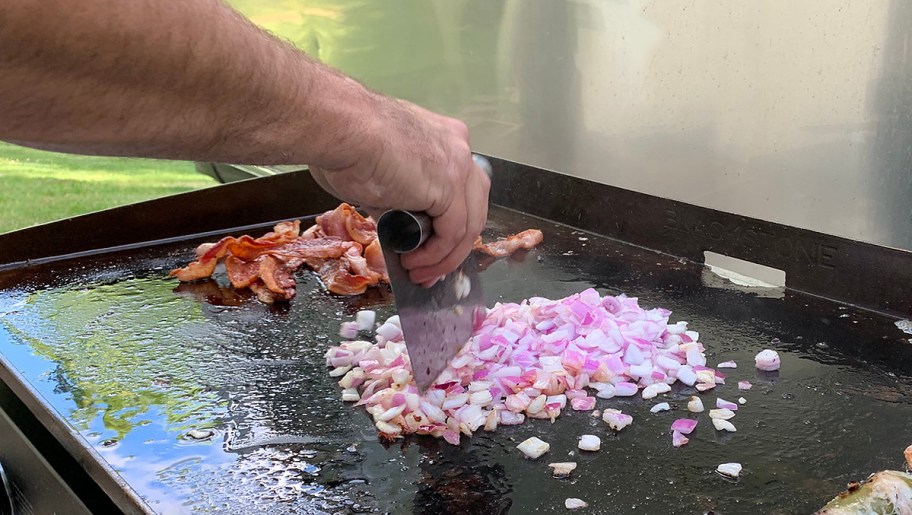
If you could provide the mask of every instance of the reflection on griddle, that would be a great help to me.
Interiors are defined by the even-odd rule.
[[[256,297],[251,291],[246,289],[236,289],[229,286],[220,285],[217,280],[209,279],[186,283],[178,283],[178,286],[174,289],[174,293],[181,296],[189,296],[200,302],[206,303],[217,306],[238,306]]]

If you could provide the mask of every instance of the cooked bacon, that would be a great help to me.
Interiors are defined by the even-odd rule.
[[[270,232],[258,238],[245,235],[238,237],[226,237],[215,243],[205,243],[196,248],[197,260],[180,269],[172,270],[170,274],[184,282],[211,277],[219,261],[223,259],[228,278],[234,288],[250,288],[260,301],[268,304],[293,298],[295,294],[294,272],[305,264],[319,273],[325,285],[331,292],[344,295],[362,294],[367,287],[389,281],[376,233],[376,225],[371,218],[365,218],[352,207],[344,203],[335,209],[317,217],[315,225],[300,234],[300,221],[280,222]]]
[[[486,244],[485,245],[479,237],[475,242],[473,249],[493,257],[498,258],[506,257],[511,255],[518,250],[523,249],[527,250],[535,247],[543,241],[543,234],[540,230],[534,229],[528,229],[519,233]]]
[[[364,249],[364,257],[367,262],[367,266],[373,271],[381,275],[381,280],[384,282],[390,282],[381,247],[378,240],[375,240]]]
[[[259,275],[265,286],[271,291],[278,294],[283,295],[285,299],[289,299],[293,297],[295,293],[295,280],[293,276],[294,269],[291,269],[282,262],[272,256],[265,256],[261,262],[259,270]]]
[[[323,233],[327,236],[333,236],[342,239],[349,239],[348,231],[346,227],[345,220],[353,210],[348,204],[342,203],[334,210],[325,212],[325,213],[316,217],[316,224],[319,225]]]
[[[225,258],[226,270],[229,280],[234,288],[243,288],[247,287],[258,278],[260,263],[256,261],[252,262],[246,262],[234,256],[230,255]]]
[[[361,275],[353,274],[349,271],[347,260],[330,260],[323,264],[319,271],[320,278],[329,291],[341,295],[357,295],[363,293],[372,282],[371,278]]]

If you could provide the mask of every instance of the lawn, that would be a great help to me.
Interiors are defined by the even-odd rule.
[[[0,233],[90,212],[215,185],[216,181],[195,171],[192,163],[140,159],[88,157],[39,151],[0,142]]]

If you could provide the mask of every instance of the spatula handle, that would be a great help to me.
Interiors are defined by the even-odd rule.
[[[422,245],[433,233],[432,219],[424,212],[413,212],[402,210],[389,210],[382,215],[378,221],[378,234],[381,244],[389,244],[396,253],[406,253],[414,251]],[[472,157],[475,162],[491,179],[493,172],[490,162],[484,157],[474,153]]]

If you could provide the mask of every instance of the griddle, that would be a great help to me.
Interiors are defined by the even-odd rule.
[[[912,341],[894,323],[912,312],[912,254],[710,210],[590,182],[530,166],[493,159],[497,174],[487,238],[535,227],[544,231],[544,243],[537,249],[491,263],[483,273],[488,303],[542,296],[557,298],[595,286],[601,293],[634,295],[644,307],[667,307],[701,333],[710,366],[734,358],[740,368],[727,371],[727,384],[703,395],[704,401],[748,399],[735,418],[738,433],[716,433],[704,417],[685,448],[672,448],[668,429],[695,390],[677,384],[666,398],[647,401],[637,398],[599,400],[597,408],[616,407],[634,416],[634,424],[618,434],[588,413],[566,410],[555,423],[538,420],[465,439],[459,447],[428,437],[411,437],[389,444],[379,441],[368,414],[340,401],[340,390],[324,365],[323,352],[338,341],[338,325],[361,309],[376,309],[381,319],[392,314],[392,294],[383,287],[350,299],[327,294],[311,271],[298,273],[298,296],[288,304],[262,305],[250,292],[229,289],[225,277],[184,285],[166,277],[167,271],[191,260],[196,245],[225,235],[264,232],[277,220],[311,217],[336,205],[303,173],[286,174],[211,188],[0,235],[0,403],[93,511],[281,513],[563,513],[566,497],[584,498],[596,513],[809,513],[823,505],[849,482],[879,470],[902,467],[902,450],[912,442]],[[701,256],[705,249],[786,270],[788,287],[774,295],[757,295],[709,278]],[[752,367],[753,356],[764,347],[778,350],[783,362],[780,373],[762,373]],[[524,459],[514,446],[532,435],[551,443],[551,451],[539,460]],[[575,449],[579,434],[599,434],[603,440],[601,452],[582,455]],[[552,479],[547,462],[579,461],[571,479]],[[742,462],[742,478],[732,483],[714,473],[719,462]],[[650,414],[650,406],[667,399],[678,411]],[[736,382],[745,379],[755,383],[751,391],[738,392]]]

